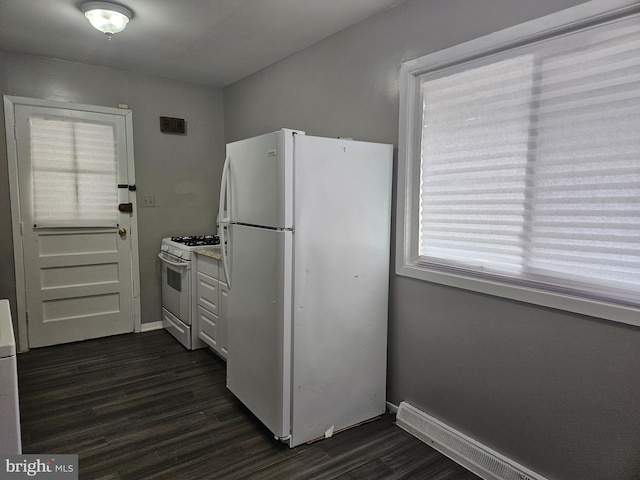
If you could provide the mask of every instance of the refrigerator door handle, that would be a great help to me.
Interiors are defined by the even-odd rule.
[[[226,156],[222,174],[220,193],[219,206],[219,211],[218,215],[220,228],[220,247],[222,255],[222,264],[227,285],[230,290],[231,288],[231,280],[228,267],[226,238],[225,233],[225,229],[230,225],[230,211],[231,213],[230,197],[228,194],[229,170],[230,157]],[[225,205],[227,208],[225,217]]]
[[[228,193],[228,189],[230,161],[230,157],[226,156],[224,164],[222,174],[220,194],[219,205],[219,223],[227,225],[230,223],[230,216],[231,212],[230,205],[228,205],[229,197],[227,194]]]

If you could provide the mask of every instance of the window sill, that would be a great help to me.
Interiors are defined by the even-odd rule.
[[[429,269],[416,264],[406,264],[396,267],[396,274],[402,276],[437,284],[453,287],[503,298],[598,318],[635,326],[640,326],[640,309],[631,307],[568,295],[539,290],[533,288],[514,285],[483,279]]]

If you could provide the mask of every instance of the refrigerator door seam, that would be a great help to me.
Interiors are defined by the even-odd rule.
[[[240,222],[231,222],[231,224],[248,227],[254,228],[258,228],[268,230],[278,231],[283,232],[294,231],[294,227],[274,227],[262,225],[253,224]]]

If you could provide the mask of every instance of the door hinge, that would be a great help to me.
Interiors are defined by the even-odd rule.
[[[14,122],[13,130],[14,136],[14,140],[18,141],[17,140],[17,126]]]

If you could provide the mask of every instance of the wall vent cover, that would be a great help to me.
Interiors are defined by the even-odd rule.
[[[185,135],[186,131],[186,123],[185,119],[181,118],[168,117],[160,116],[160,131],[164,133],[181,134]]]

